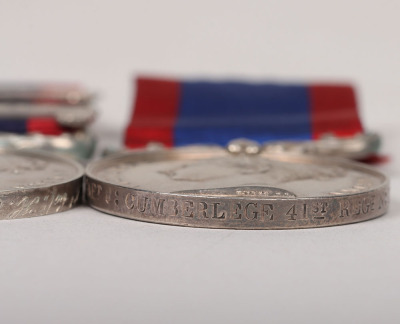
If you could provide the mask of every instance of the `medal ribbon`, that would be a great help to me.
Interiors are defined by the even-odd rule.
[[[352,136],[363,131],[358,114],[354,90],[351,86],[339,84],[312,84],[308,85],[292,84],[276,84],[272,83],[254,84],[235,82],[180,81],[145,78],[138,78],[137,83],[137,91],[133,115],[125,135],[125,145],[132,148],[142,147],[151,142],[160,142],[168,146],[177,146],[196,143],[225,145],[232,139],[241,137],[263,142],[274,140],[296,140],[317,139],[326,134],[330,134],[342,137]]]
[[[20,134],[35,133],[40,133],[46,135],[59,135],[69,130],[59,125],[55,119],[49,118],[31,118],[29,119],[0,119],[0,132],[7,132]]]

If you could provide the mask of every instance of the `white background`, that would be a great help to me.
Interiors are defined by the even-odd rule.
[[[4,81],[78,81],[101,93],[98,119],[93,128],[104,145],[121,146],[122,132],[130,115],[133,77],[140,73],[181,77],[240,78],[252,80],[275,79],[286,81],[332,80],[351,81],[358,86],[364,123],[368,129],[381,133],[384,139],[383,151],[391,156],[391,163],[378,167],[392,178],[391,211],[382,218],[359,224],[329,228],[281,231],[237,231],[182,228],[137,222],[106,215],[84,207],[56,215],[0,223],[0,323],[308,323],[400,323],[400,177],[397,165],[400,153],[398,148],[400,92],[400,37],[400,1],[287,1],[188,1],[100,1],[0,0],[0,79]]]

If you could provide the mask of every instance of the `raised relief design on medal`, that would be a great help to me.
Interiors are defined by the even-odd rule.
[[[346,171],[342,168],[338,167],[315,166],[311,169],[303,166],[290,163],[282,164],[282,162],[270,161],[264,158],[253,156],[234,156],[234,157],[206,160],[192,161],[173,166],[168,169],[162,170],[158,170],[158,173],[165,175],[172,180],[176,181],[199,182],[205,182],[211,180],[221,179],[241,176],[252,181],[259,179],[270,179],[272,183],[283,183],[310,179],[322,181],[328,180],[332,178],[342,177],[346,175]]]
[[[0,156],[0,172],[5,172],[11,174],[24,174],[27,172],[44,170],[48,164],[46,161],[39,159],[30,157],[8,156],[4,157],[6,158]]]
[[[297,195],[286,190],[281,189],[272,187],[262,186],[243,186],[241,187],[237,187],[208,189],[192,190],[174,192],[174,193],[200,195],[211,196],[228,197],[226,196],[235,197],[273,198],[293,198]]]
[[[66,179],[75,171],[70,166],[60,165],[37,158],[32,157],[0,155],[0,177],[7,177],[7,182],[0,182],[0,189],[25,189],[44,186],[64,181]]]
[[[346,194],[357,193],[365,191],[369,189],[369,188],[373,188],[374,184],[374,183],[373,179],[365,177],[357,177],[354,181],[352,185],[347,187],[342,188],[339,190],[334,191],[327,193],[330,195],[341,195]]]
[[[167,176],[171,179],[177,181],[195,181],[202,182],[210,180],[221,179],[238,175],[258,175],[267,173],[271,167],[270,163],[264,159],[263,160],[245,157],[233,157],[235,158],[226,159],[226,158],[213,160],[211,164],[209,160],[190,161],[190,163],[185,163],[166,170],[159,170],[158,172]]]

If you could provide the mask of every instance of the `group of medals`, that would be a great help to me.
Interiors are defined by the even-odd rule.
[[[353,161],[367,158],[376,153],[379,142],[379,136],[366,133],[340,137],[330,135],[312,140],[261,142],[247,139],[231,139],[226,145],[205,143],[168,148],[164,145],[150,144],[140,149],[126,150],[90,161],[94,148],[94,139],[86,129],[94,119],[93,95],[80,87],[71,85],[3,85],[0,89],[0,171],[0,220],[7,220],[52,214],[70,209],[80,204],[85,204],[103,213],[146,222],[195,227],[237,229],[282,229],[320,227],[360,222],[381,216],[387,211],[389,202],[389,182],[385,175],[364,163]]]

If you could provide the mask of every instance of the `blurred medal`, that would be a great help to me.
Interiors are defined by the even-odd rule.
[[[56,153],[71,157],[83,162],[89,159],[93,154],[96,142],[94,136],[85,131],[75,131],[77,132],[70,133],[66,132],[59,135],[46,135],[38,133],[23,134],[5,133],[0,133],[0,153],[5,150],[12,150],[10,149],[19,150],[23,149],[38,150],[42,150]]]
[[[95,110],[92,105],[94,96],[82,87],[74,84],[14,84],[0,83],[0,149],[10,149],[38,148],[63,153],[79,159],[87,159],[92,155],[95,144],[95,138],[86,130],[95,117]]]
[[[54,105],[68,105],[72,106],[87,105],[93,100],[94,96],[82,87],[76,84],[54,83],[42,83],[44,84],[36,83],[0,83],[0,102],[7,103],[21,103],[39,105],[43,104]]]

